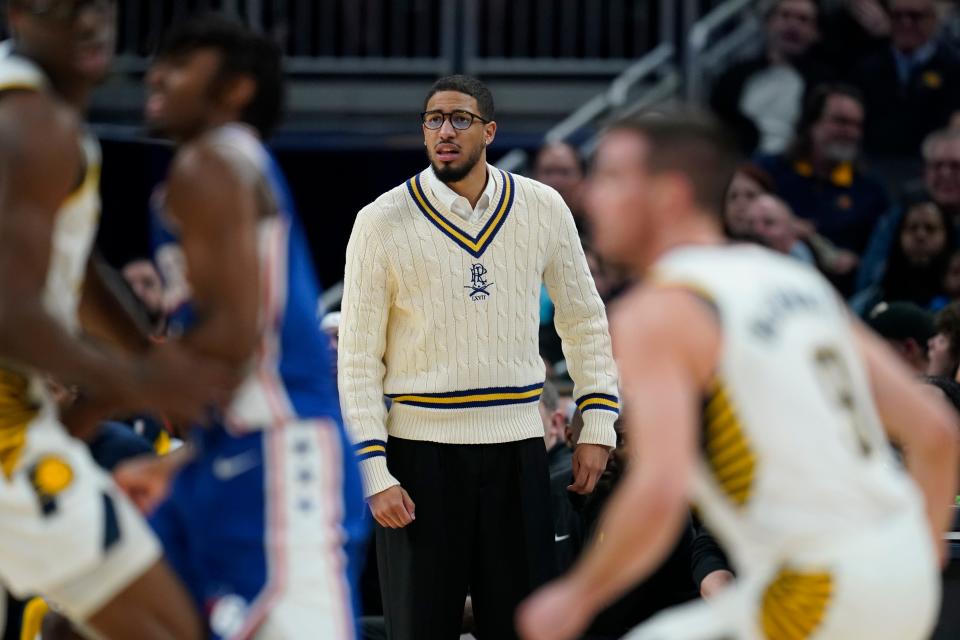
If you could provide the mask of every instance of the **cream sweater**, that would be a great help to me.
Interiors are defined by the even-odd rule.
[[[511,442],[545,435],[537,406],[546,372],[539,351],[539,291],[544,282],[556,308],[555,322],[585,422],[580,442],[615,446],[614,422],[618,414],[617,381],[604,307],[592,280],[570,211],[556,192],[541,183],[488,166],[488,174],[497,186],[489,209],[472,224],[446,210],[430,189],[426,171],[386,193],[358,213],[347,249],[338,360],[340,397],[345,420],[357,452],[367,497],[399,483],[387,470],[386,437],[459,444]],[[383,396],[393,399],[389,412]]]

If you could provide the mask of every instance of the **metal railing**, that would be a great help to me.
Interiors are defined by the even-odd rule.
[[[677,0],[165,0],[126,0],[119,5],[118,69],[130,72],[142,72],[164,31],[177,21],[196,12],[223,11],[274,35],[284,48],[288,71],[295,74],[381,74],[438,75],[456,70],[474,74],[527,75],[617,75],[661,42],[675,40]]]
[[[464,0],[464,65],[466,72],[474,74],[617,74],[673,33],[671,0]]]
[[[545,143],[567,141],[580,131],[599,122],[602,118],[620,115],[655,106],[676,96],[683,85],[676,64],[676,49],[671,42],[661,44],[630,66],[613,81],[607,90],[594,97],[548,131],[543,138]],[[528,163],[528,154],[523,149],[516,149],[503,156],[496,165],[507,171],[518,171]],[[591,136],[578,150],[587,157],[591,154],[597,139]]]
[[[656,108],[673,100],[684,99],[693,103],[701,103],[710,79],[736,57],[761,42],[763,13],[774,0],[725,0],[719,3],[700,0],[678,0],[661,5],[661,33],[672,33],[678,24],[683,48],[678,50],[670,37],[624,70],[605,91],[595,96],[547,132],[544,137],[544,143],[572,140],[580,131],[602,124],[603,120]],[[507,170],[516,171],[528,165],[528,155],[523,149],[516,149],[503,156],[497,164]],[[587,158],[594,151],[598,138],[593,134],[579,146],[579,152]]]
[[[354,74],[367,73],[390,74],[439,75],[451,72],[457,56],[456,50],[458,1],[443,0],[179,0],[160,2],[156,0],[127,0],[119,5],[118,70],[141,73],[146,67],[162,33],[180,19],[197,12],[219,11],[236,16],[248,24],[272,34],[283,47],[287,72],[295,74]]]
[[[762,43],[762,16],[773,0],[728,0],[715,8],[693,25],[686,36],[684,59],[685,63],[686,97],[690,102],[699,103],[704,101],[712,80],[737,57],[752,49],[758,48]]]

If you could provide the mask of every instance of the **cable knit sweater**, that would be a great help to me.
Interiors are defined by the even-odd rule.
[[[615,446],[614,422],[618,413],[617,380],[604,307],[592,280],[570,211],[555,191],[541,183],[488,166],[488,175],[497,187],[487,211],[472,223],[446,210],[430,189],[429,169],[381,196],[359,212],[348,244],[339,343],[339,386],[344,416],[360,462],[367,497],[399,483],[388,471],[386,437],[459,444],[500,443],[543,436],[544,430],[537,406],[545,374],[538,347],[540,286],[544,282],[556,308],[555,323],[575,386],[575,398],[585,418],[580,442]],[[389,412],[383,396],[391,399]]]

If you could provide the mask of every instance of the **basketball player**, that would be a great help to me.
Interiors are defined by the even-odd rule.
[[[18,598],[39,593],[56,603],[61,611],[102,638],[130,637],[132,628],[140,638],[199,638],[202,630],[185,592],[160,558],[159,544],[130,503],[92,460],[84,445],[68,436],[44,382],[46,376],[79,389],[81,397],[77,407],[89,416],[108,410],[167,410],[184,419],[200,419],[222,378],[219,371],[174,349],[154,349],[143,358],[95,348],[77,338],[80,294],[96,282],[84,278],[99,216],[99,146],[81,123],[92,89],[106,75],[112,56],[116,7],[112,0],[10,0],[7,17],[15,39],[0,58],[0,333],[0,582]],[[120,317],[110,309],[102,309],[101,318]]]
[[[943,401],[926,392],[880,340],[852,321],[840,298],[814,270],[755,246],[723,246],[719,205],[734,163],[731,145],[711,121],[690,116],[622,121],[608,130],[600,146],[587,203],[599,249],[609,258],[630,265],[645,283],[627,296],[613,321],[614,341],[637,458],[599,526],[603,536],[567,577],[535,593],[518,616],[523,638],[560,640],[576,637],[600,606],[655,567],[674,539],[691,495],[737,569],[738,582],[711,600],[668,611],[627,637],[637,639],[764,638],[927,639],[939,607],[938,564],[957,479],[957,417]],[[886,435],[902,445],[908,473],[896,467]]]
[[[199,607],[209,613],[208,626],[213,638],[355,638],[353,597],[364,530],[362,489],[353,453],[344,436],[327,339],[316,324],[315,309],[320,294],[305,235],[280,168],[262,142],[279,121],[284,90],[279,47],[223,17],[212,16],[191,21],[169,35],[148,74],[147,118],[153,128],[172,138],[179,147],[168,176],[160,221],[177,240],[183,258],[161,264],[184,264],[186,272],[165,274],[167,281],[187,284],[189,313],[179,313],[180,345],[215,359],[247,375],[220,425],[196,433],[193,457],[178,473],[169,498],[151,518],[171,561],[189,586]],[[149,509],[167,478],[187,457],[178,454],[132,466],[117,478]]]

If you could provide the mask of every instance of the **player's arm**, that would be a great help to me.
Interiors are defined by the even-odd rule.
[[[143,361],[126,358],[119,353],[98,349],[74,338],[46,310],[43,297],[52,253],[52,239],[57,211],[82,178],[83,162],[79,142],[79,125],[73,117],[43,94],[28,93],[7,96],[0,111],[0,262],[0,357],[12,363],[48,374],[63,385],[79,387],[82,397],[93,398],[102,414],[115,410],[158,409],[186,420],[202,420],[205,405],[220,400],[226,377],[219,369],[185,358],[169,350],[159,350]],[[187,371],[198,385],[192,386]]]
[[[127,352],[134,353],[142,353],[150,347],[150,324],[145,312],[136,300],[120,274],[107,263],[100,254],[95,251],[89,257],[79,311],[80,322],[86,334],[109,343]]]
[[[193,303],[199,320],[180,342],[195,353],[218,360],[239,372],[248,365],[256,347],[259,333],[260,278],[258,260],[257,227],[260,214],[256,175],[243,159],[227,157],[229,152],[200,142],[182,149],[174,161],[167,184],[167,212],[180,227],[182,248],[185,256]]]
[[[51,255],[55,218],[60,206],[78,184],[83,170],[77,122],[44,95],[25,93],[6,97],[0,117],[0,183],[3,187],[0,191],[0,353],[5,359],[46,372],[65,384],[79,386],[98,395],[100,390],[124,388],[124,379],[135,376],[125,360],[118,361],[74,339],[45,310],[43,296]]]
[[[858,344],[867,365],[873,394],[883,423],[890,437],[903,448],[907,469],[917,483],[925,498],[928,519],[938,547],[942,548],[941,536],[952,524],[954,500],[957,492],[958,464],[958,434],[960,419],[944,398],[920,383],[884,343],[857,321],[855,328]]]
[[[613,320],[614,346],[620,371],[630,456],[627,472],[608,505],[597,529],[602,538],[590,546],[569,575],[535,595],[521,610],[519,624],[523,638],[573,638],[599,610],[653,570],[674,545],[687,516],[689,482],[695,461],[701,393],[713,372],[720,344],[719,329],[712,311],[688,292],[672,290],[649,290],[625,301]]]

